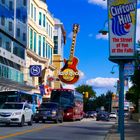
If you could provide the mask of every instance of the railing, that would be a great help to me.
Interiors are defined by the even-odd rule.
[[[22,72],[11,67],[7,66],[3,64],[0,64],[0,78],[3,78],[8,79],[13,81],[18,82],[23,84],[24,82],[24,76]]]

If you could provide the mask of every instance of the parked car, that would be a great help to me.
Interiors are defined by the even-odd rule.
[[[42,103],[40,107],[38,108],[36,113],[34,117],[34,120],[37,124],[39,121],[43,121],[41,122],[45,123],[45,121],[54,121],[56,123],[61,122],[62,124],[63,120],[63,114],[64,114],[63,110],[59,104],[52,102],[47,102],[45,103],[46,102]]]
[[[105,121],[109,121],[110,120],[109,115],[109,113],[107,112],[98,112],[97,114],[96,121],[101,121],[99,120]]]
[[[16,103],[18,102],[6,102],[8,103],[4,103],[0,108],[0,123],[6,123],[4,124],[8,125],[12,123],[19,124],[17,125],[22,126],[25,124],[23,123],[28,123],[28,125],[32,125],[33,117],[33,113],[31,108],[30,105],[24,102]]]
[[[89,111],[87,112],[86,113],[86,118],[96,118],[97,114],[97,112],[95,111]]]
[[[112,119],[117,119],[117,113],[115,112],[111,112],[109,116],[111,120]]]

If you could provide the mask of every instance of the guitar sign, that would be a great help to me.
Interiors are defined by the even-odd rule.
[[[78,59],[75,57],[74,56],[74,49],[76,41],[76,37],[79,30],[79,26],[78,24],[74,24],[73,27],[73,35],[71,48],[69,60],[65,60],[64,58],[64,64],[65,62],[64,66],[60,71],[58,75],[59,79],[63,82],[67,84],[73,84],[78,81],[79,77],[79,73],[76,67],[77,63],[78,63]]]

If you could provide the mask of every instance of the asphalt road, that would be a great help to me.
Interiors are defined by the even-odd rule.
[[[34,123],[33,126],[28,126],[25,124],[26,125],[22,127],[18,127],[17,125],[6,126],[4,125],[0,125],[0,140],[4,139],[5,140],[104,140],[105,137],[107,133],[111,127],[114,122],[102,122],[100,121],[98,122],[92,119],[84,119],[81,121],[71,122],[67,122],[55,124],[50,122],[44,123],[46,124],[38,123]]]

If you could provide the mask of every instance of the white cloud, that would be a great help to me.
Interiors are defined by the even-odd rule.
[[[99,0],[88,0],[88,3],[97,5],[102,7],[103,8],[107,8],[107,1]]]
[[[104,35],[100,33],[96,35],[96,39],[99,39],[108,40],[108,33],[105,35]]]
[[[68,89],[75,89],[77,87],[75,85],[71,84],[66,84],[62,87]]]
[[[95,88],[108,88],[106,89],[110,88],[114,88],[114,86],[116,83],[118,79],[119,78],[110,78],[96,77],[98,78],[91,79],[86,81],[86,84],[93,86]]]
[[[80,79],[84,79],[85,77],[85,76],[84,72],[83,72],[79,70],[79,73]]]

